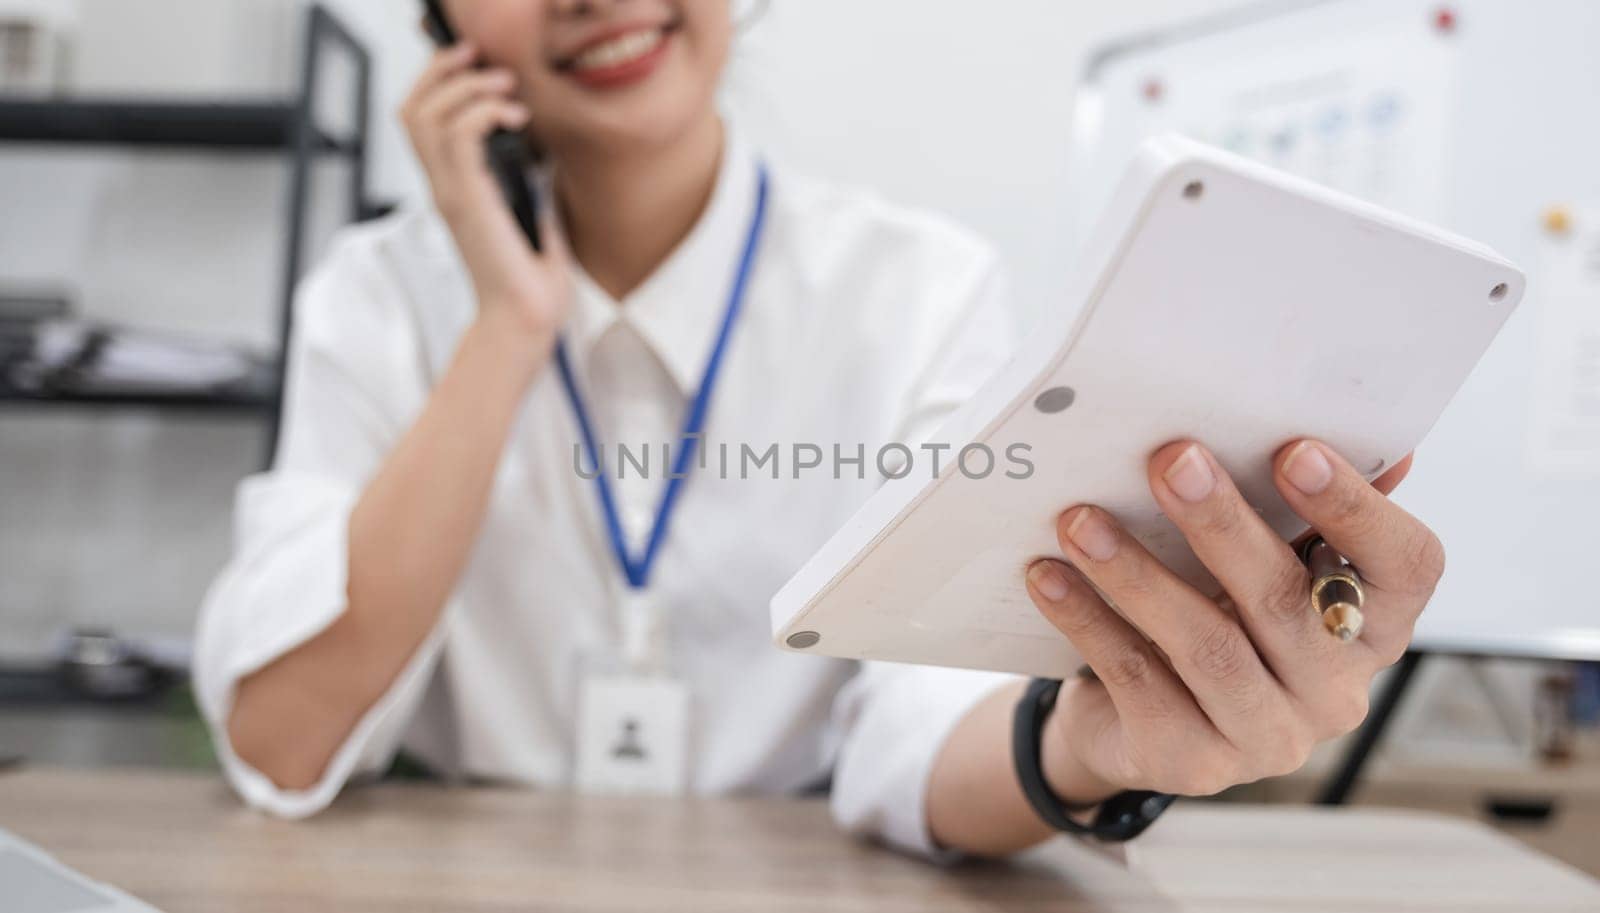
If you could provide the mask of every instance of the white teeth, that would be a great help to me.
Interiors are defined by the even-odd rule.
[[[665,39],[662,29],[648,29],[625,34],[588,49],[576,58],[573,65],[574,69],[580,71],[615,67],[639,59],[654,50]]]

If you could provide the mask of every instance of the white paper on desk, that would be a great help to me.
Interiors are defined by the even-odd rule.
[[[1127,842],[1119,843],[1104,843],[1096,841],[1089,841],[1091,848],[1104,858],[1124,867],[1130,869],[1134,867],[1137,861],[1136,847],[1132,844]]]
[[[1537,346],[1530,409],[1531,420],[1526,457],[1532,471],[1546,476],[1600,478],[1600,203],[1580,208],[1572,217],[1573,231],[1565,235],[1546,235],[1541,244],[1534,290],[1538,304]]]
[[[1128,899],[1146,899],[1151,903],[1137,907],[1152,912],[1169,909],[1158,901],[1163,895],[1137,871],[1137,848],[1126,844],[1106,844],[1091,839],[1063,836],[1039,845],[1016,856],[1011,863],[1026,868],[1041,868],[1052,873],[1068,886],[1067,893],[1075,897],[1114,897]]]

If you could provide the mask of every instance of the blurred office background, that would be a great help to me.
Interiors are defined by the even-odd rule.
[[[1407,663],[1394,714],[1349,798],[1481,815],[1597,873],[1600,852],[1580,835],[1600,827],[1600,676],[1588,661],[1600,658],[1600,596],[1538,566],[1585,546],[1567,534],[1600,506],[1600,317],[1600,275],[1600,126],[1593,125],[1592,96],[1600,87],[1600,9],[1590,1],[1130,0],[1121,3],[775,0],[741,34],[726,84],[726,107],[744,131],[782,162],[955,216],[999,245],[1013,273],[1019,319],[1065,304],[1075,254],[1132,140],[1155,129],[1182,129],[1486,240],[1530,269],[1530,308],[1439,433],[1482,444],[1443,451],[1437,465],[1515,438],[1496,470],[1523,505],[1510,521],[1528,554],[1496,567],[1464,527],[1466,586],[1556,579],[1526,605],[1474,601],[1456,589],[1424,638],[1428,661]],[[0,763],[211,765],[208,748],[181,686],[189,636],[203,590],[228,553],[233,486],[262,465],[270,439],[285,286],[341,223],[426,199],[394,111],[428,52],[408,0],[323,0],[315,16],[302,0],[0,0]],[[1296,777],[1239,791],[1246,798],[1304,802],[1325,792],[1352,745],[1347,740]],[[1508,74],[1531,61],[1546,69],[1525,96]],[[1470,121],[1471,98],[1519,120]],[[1361,140],[1337,132],[1359,121],[1375,132]]]

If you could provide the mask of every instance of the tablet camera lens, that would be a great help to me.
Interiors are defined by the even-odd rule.
[[[786,643],[791,649],[808,649],[820,642],[820,634],[812,631],[803,631],[793,634],[787,638]]]
[[[1204,195],[1204,182],[1196,180],[1186,184],[1183,189],[1183,195],[1186,199],[1193,200],[1198,200]]]
[[[1509,286],[1505,283],[1499,283],[1492,288],[1489,294],[1489,298],[1491,302],[1499,302],[1505,299],[1509,291]]]

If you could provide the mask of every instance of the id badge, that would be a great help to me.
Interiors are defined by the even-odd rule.
[[[673,678],[619,674],[591,674],[582,681],[578,716],[576,786],[586,794],[680,796],[686,791],[690,702],[688,687]]]

